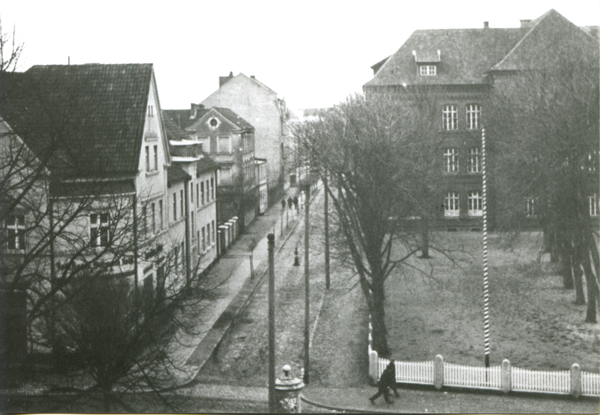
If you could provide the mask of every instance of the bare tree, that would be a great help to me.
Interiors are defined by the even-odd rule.
[[[16,34],[16,29],[14,26],[13,29],[12,34],[4,32],[1,20],[0,18],[0,72],[5,72],[17,70],[17,66],[24,48],[24,43],[17,41]]]
[[[524,69],[512,77],[498,80],[492,98],[493,114],[490,124],[491,135],[498,138],[495,143],[494,175],[499,196],[500,225],[522,229],[527,221],[535,220],[543,228],[547,249],[557,253],[561,263],[560,267],[566,287],[576,289],[576,303],[583,303],[582,274],[585,278],[588,304],[586,322],[596,322],[598,309],[598,241],[597,222],[589,213],[598,209],[598,126],[599,100],[598,41],[592,38],[588,39],[593,48],[587,49],[579,42],[581,48],[563,46],[563,39],[552,39],[561,52],[539,57],[538,67]]]
[[[403,219],[414,215],[425,201],[419,197],[419,192],[428,176],[421,175],[415,165],[420,158],[421,145],[414,142],[410,120],[413,110],[398,101],[387,101],[382,99],[367,101],[362,96],[356,96],[326,112],[317,121],[305,123],[296,128],[295,134],[307,158],[312,164],[329,173],[328,192],[336,214],[334,220],[344,237],[345,245],[369,308],[373,329],[373,348],[383,355],[389,354],[384,316],[385,281],[398,266],[421,249],[420,230],[410,226]]]

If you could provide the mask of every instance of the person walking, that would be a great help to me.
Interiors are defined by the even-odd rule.
[[[400,397],[396,385],[395,361],[396,360],[392,359],[382,374],[378,383],[378,392],[369,399],[372,404],[375,404],[375,399],[376,399],[383,394],[386,403],[390,404],[394,402],[394,401],[390,399],[389,392],[390,387],[393,390],[396,397]]]

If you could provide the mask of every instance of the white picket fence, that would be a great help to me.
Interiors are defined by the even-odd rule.
[[[454,364],[444,363],[444,385],[449,386],[484,389],[494,389],[501,390],[501,367],[499,366],[487,368],[483,367],[477,367],[465,366]]]
[[[402,383],[432,385],[439,389],[445,386],[452,387],[500,390],[506,393],[510,391],[559,394],[570,394],[576,397],[580,396],[587,396],[600,397],[600,374],[581,371],[578,364],[573,364],[571,370],[555,371],[549,371],[531,370],[512,367],[509,361],[505,359],[500,366],[488,367],[476,367],[446,363],[439,354],[433,361],[415,362],[395,361],[396,381]],[[369,322],[369,374],[373,382],[377,382],[390,360],[378,357],[377,351],[372,349],[372,327]]]
[[[511,390],[516,391],[546,393],[568,394],[571,393],[571,371],[549,371],[529,370],[513,367],[511,371]]]

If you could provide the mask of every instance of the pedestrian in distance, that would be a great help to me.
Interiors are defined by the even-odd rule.
[[[386,403],[390,404],[394,402],[390,397],[390,393],[389,389],[393,390],[396,397],[400,397],[396,385],[395,361],[396,360],[392,359],[382,374],[378,383],[378,392],[369,399],[372,404],[375,404],[375,399],[382,395],[384,396]]]
[[[293,203],[297,211],[299,211],[299,203],[298,198],[296,195],[293,200]]]
[[[285,210],[286,205],[286,201],[283,199],[281,202],[282,209]]]
[[[290,196],[287,200],[289,209],[292,209],[293,201],[292,197]]]

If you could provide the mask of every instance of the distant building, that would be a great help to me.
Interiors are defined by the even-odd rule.
[[[476,228],[480,226],[482,211],[481,130],[485,118],[494,116],[486,112],[485,104],[493,88],[501,88],[522,70],[543,68],[544,62],[540,56],[554,53],[555,46],[550,41],[558,35],[565,43],[580,46],[597,59],[599,46],[596,28],[579,28],[555,11],[551,10],[535,20],[521,20],[521,28],[490,28],[486,21],[481,29],[444,29],[415,31],[397,52],[373,65],[374,77],[362,87],[368,99],[389,93],[399,98],[409,99],[411,91],[426,91],[436,97],[438,118],[432,121],[436,131],[445,144],[438,156],[447,187],[439,197],[439,216],[441,225],[446,228]],[[590,215],[597,216],[597,194],[590,194]],[[533,208],[530,202],[524,200],[521,205],[524,210]],[[494,203],[489,203],[490,210],[493,215]]]
[[[218,218],[219,226],[236,217],[241,231],[249,224],[260,211],[260,197],[256,172],[254,127],[231,110],[227,108],[206,108],[202,105],[192,104],[191,110],[165,110],[164,113],[169,122],[176,123],[185,131],[187,138],[184,142],[190,141],[201,147],[203,151],[213,159],[219,167],[217,182]]]
[[[282,191],[284,184],[284,142],[290,133],[286,124],[289,114],[285,100],[279,97],[277,93],[258,80],[253,76],[248,77],[242,73],[235,76],[231,72],[229,76],[219,77],[219,88],[200,103],[207,108],[214,107],[229,108],[249,123],[255,128],[255,151],[256,157],[268,159],[267,175],[269,194],[274,195]],[[270,198],[269,204],[276,200],[276,198]]]

